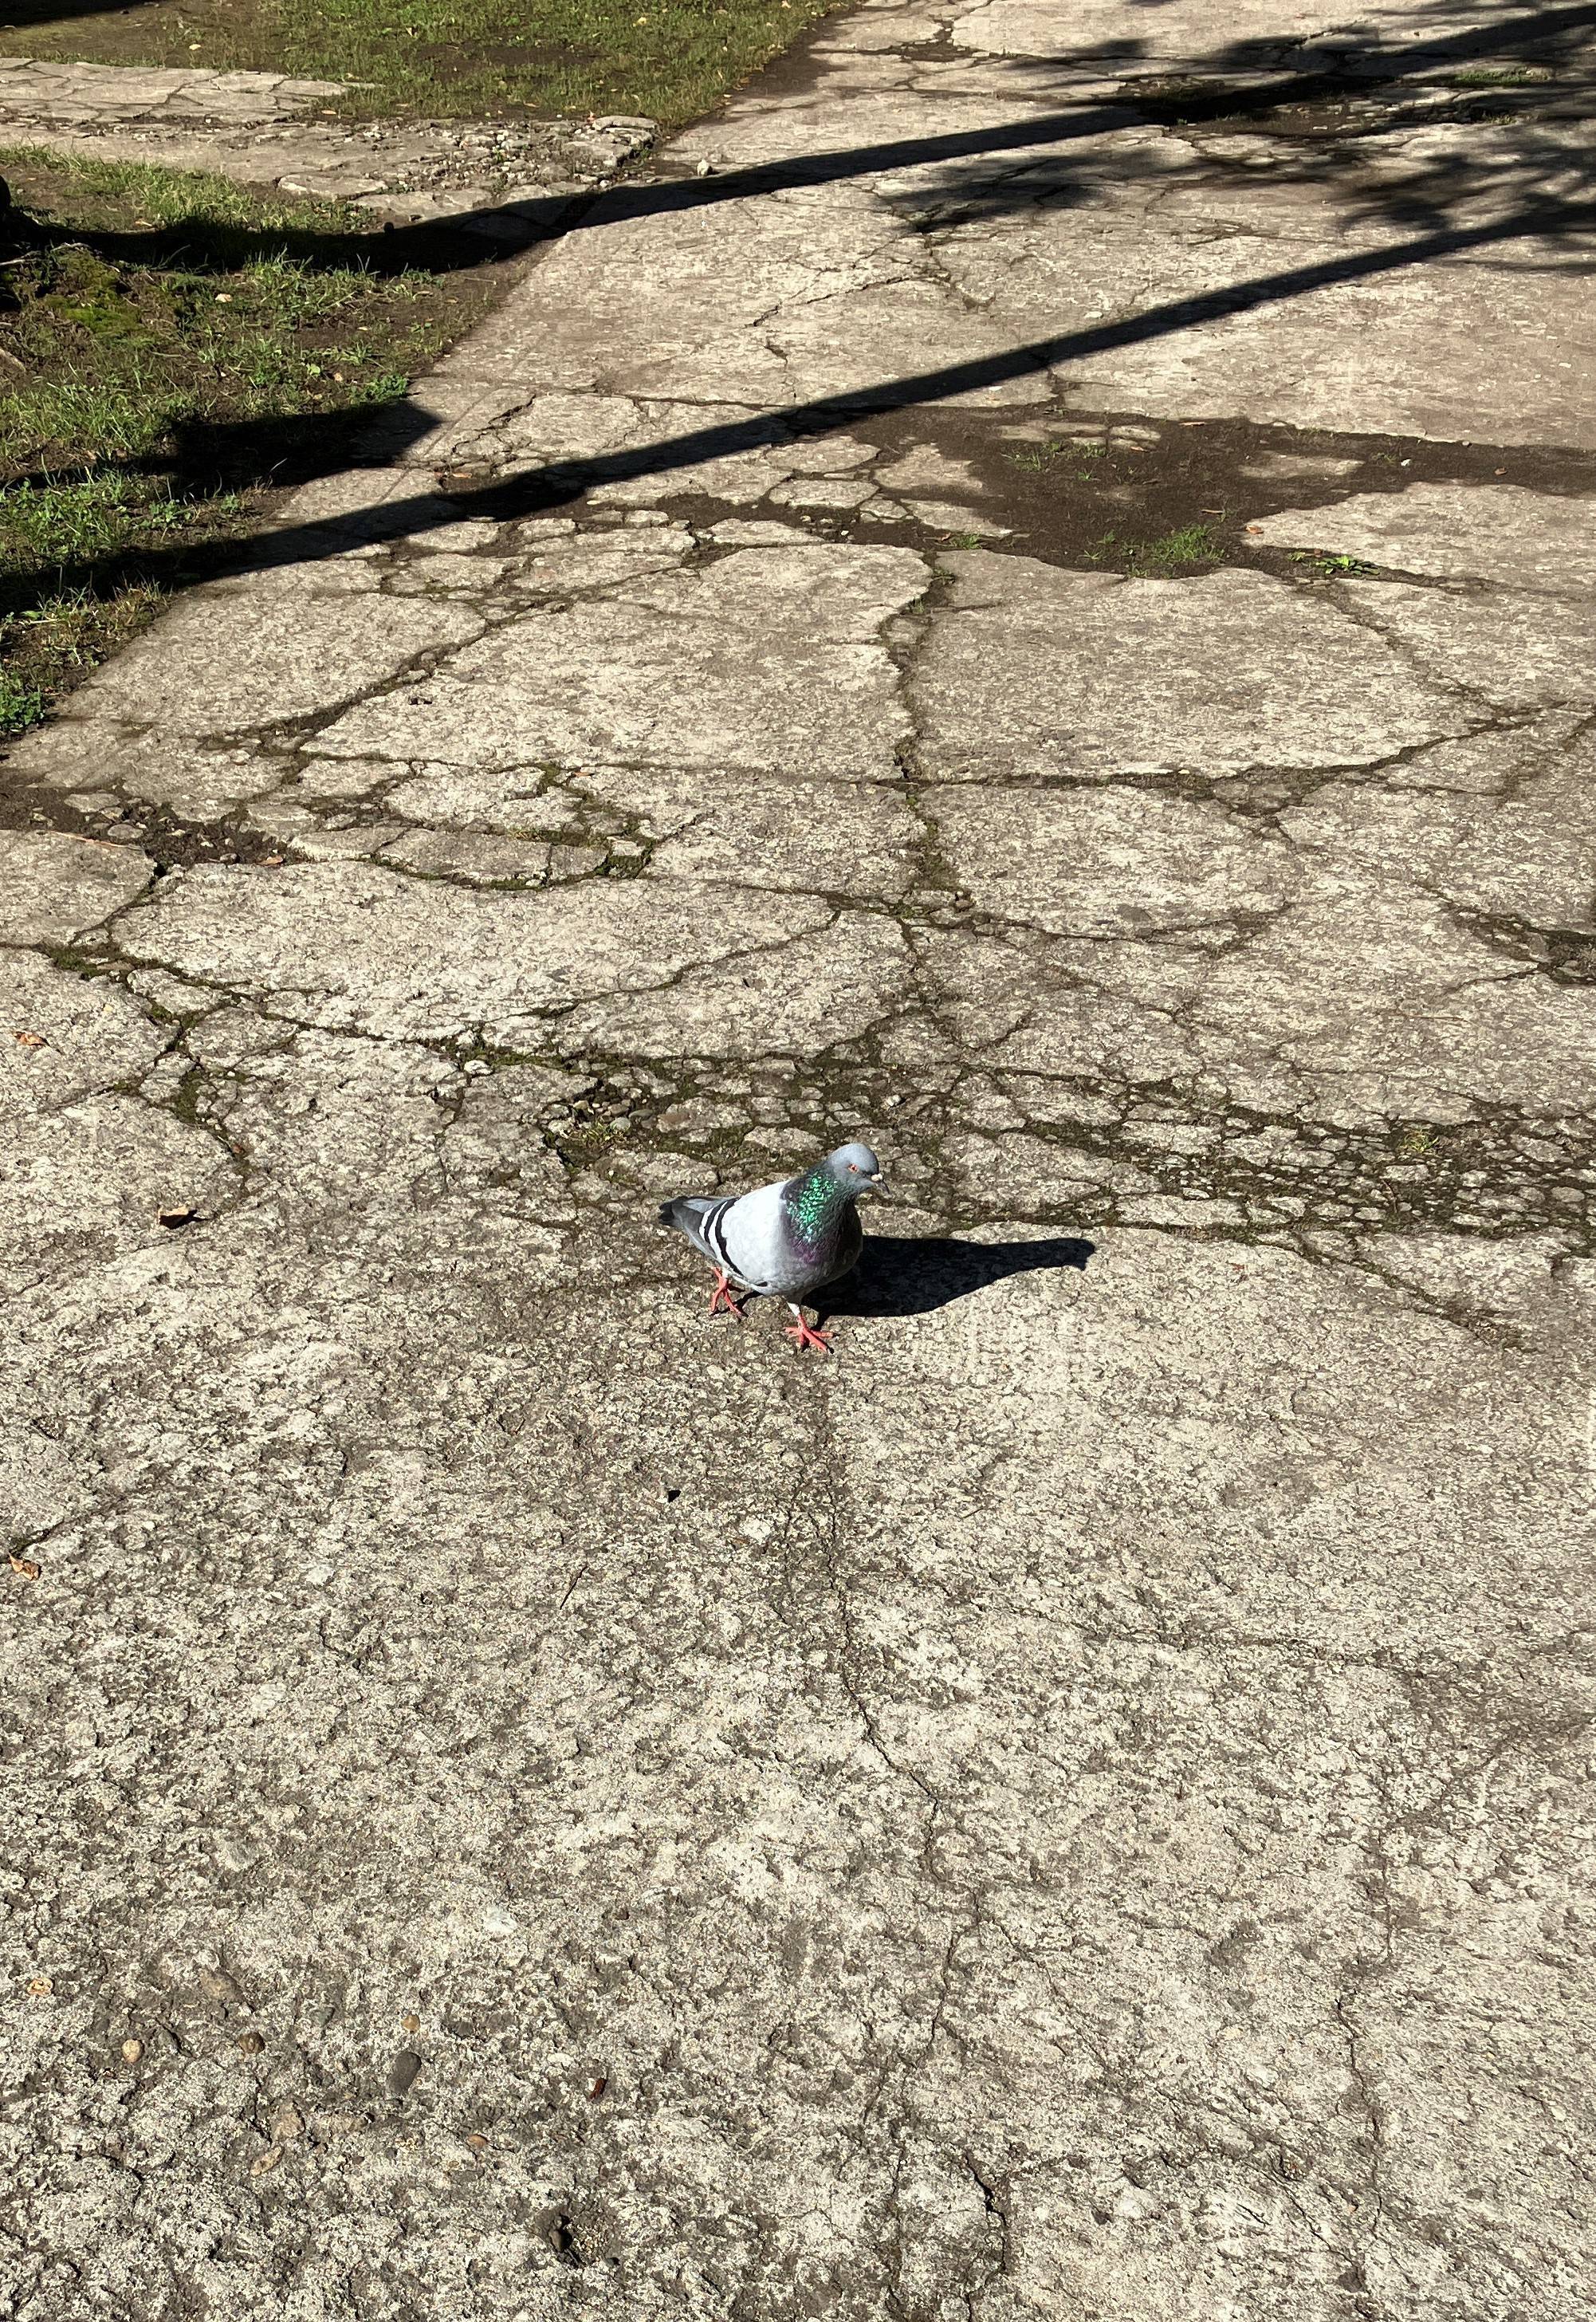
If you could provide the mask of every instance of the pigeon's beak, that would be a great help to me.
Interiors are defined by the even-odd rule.
[[[874,1175],[866,1179],[866,1189],[883,1193],[887,1187],[887,1181],[883,1173],[878,1171]]]

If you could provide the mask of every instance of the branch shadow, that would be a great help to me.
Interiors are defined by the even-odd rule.
[[[933,1312],[994,1284],[1025,1273],[1066,1269],[1084,1271],[1098,1246],[1081,1237],[1053,1237],[985,1244],[949,1238],[879,1235],[868,1234],[859,1262],[852,1273],[812,1302],[824,1318],[888,1319]]]

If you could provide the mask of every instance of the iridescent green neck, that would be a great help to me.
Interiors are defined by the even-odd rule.
[[[823,1162],[790,1184],[784,1196],[784,1206],[798,1239],[810,1250],[823,1244],[850,1197],[848,1192]]]

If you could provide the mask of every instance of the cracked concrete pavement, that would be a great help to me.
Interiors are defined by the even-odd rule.
[[[131,161],[213,172],[237,182],[343,201],[396,221],[424,223],[451,217],[498,236],[520,239],[527,228],[559,220],[573,197],[609,183],[617,167],[652,142],[656,124],[637,116],[507,123],[433,120],[341,122],[326,100],[346,96],[346,84],[256,71],[120,67],[0,55],[0,142],[93,160]]]
[[[301,494],[254,567],[191,593],[8,756],[0,846],[8,1524],[5,2315],[255,2317],[896,2317],[902,2322],[1564,2322],[1591,2278],[1591,1555],[1596,927],[1591,308],[1572,192],[1589,61],[1578,23],[1391,8],[1356,23],[1255,0],[1217,55],[1206,10],[947,4],[848,14],[542,252],[493,319],[416,389],[408,440]],[[751,1183],[849,1133],[879,1144],[894,1181],[826,1365],[704,1317],[699,1269],[652,1226],[661,1192]],[[1113,349],[1004,366],[1014,346],[1156,312],[1195,283],[1237,297]],[[1385,270],[1248,302],[1324,250],[1390,255]],[[1218,546],[1160,564],[1154,530],[1203,521]],[[963,363],[958,391],[871,392]]]

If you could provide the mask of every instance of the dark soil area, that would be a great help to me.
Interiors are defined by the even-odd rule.
[[[1247,526],[1277,511],[1337,503],[1352,493],[1398,492],[1421,482],[1493,483],[1581,496],[1596,495],[1596,455],[1535,448],[1511,449],[1263,425],[1236,420],[1148,422],[1142,414],[1095,414],[1061,404],[1050,416],[977,414],[948,405],[889,416],[862,414],[845,432],[899,454],[929,441],[951,460],[967,462],[981,489],[970,494],[970,532],[952,521],[933,532],[939,543],[1030,555],[1063,566],[1170,578],[1239,562],[1306,580],[1341,578],[1348,561],[1295,554],[1252,540]],[[926,546],[926,525],[882,523],[848,510],[803,509],[804,522],[819,537]],[[664,492],[659,505],[697,526],[751,511],[696,495]],[[907,496],[959,504],[958,486],[927,486]]]

